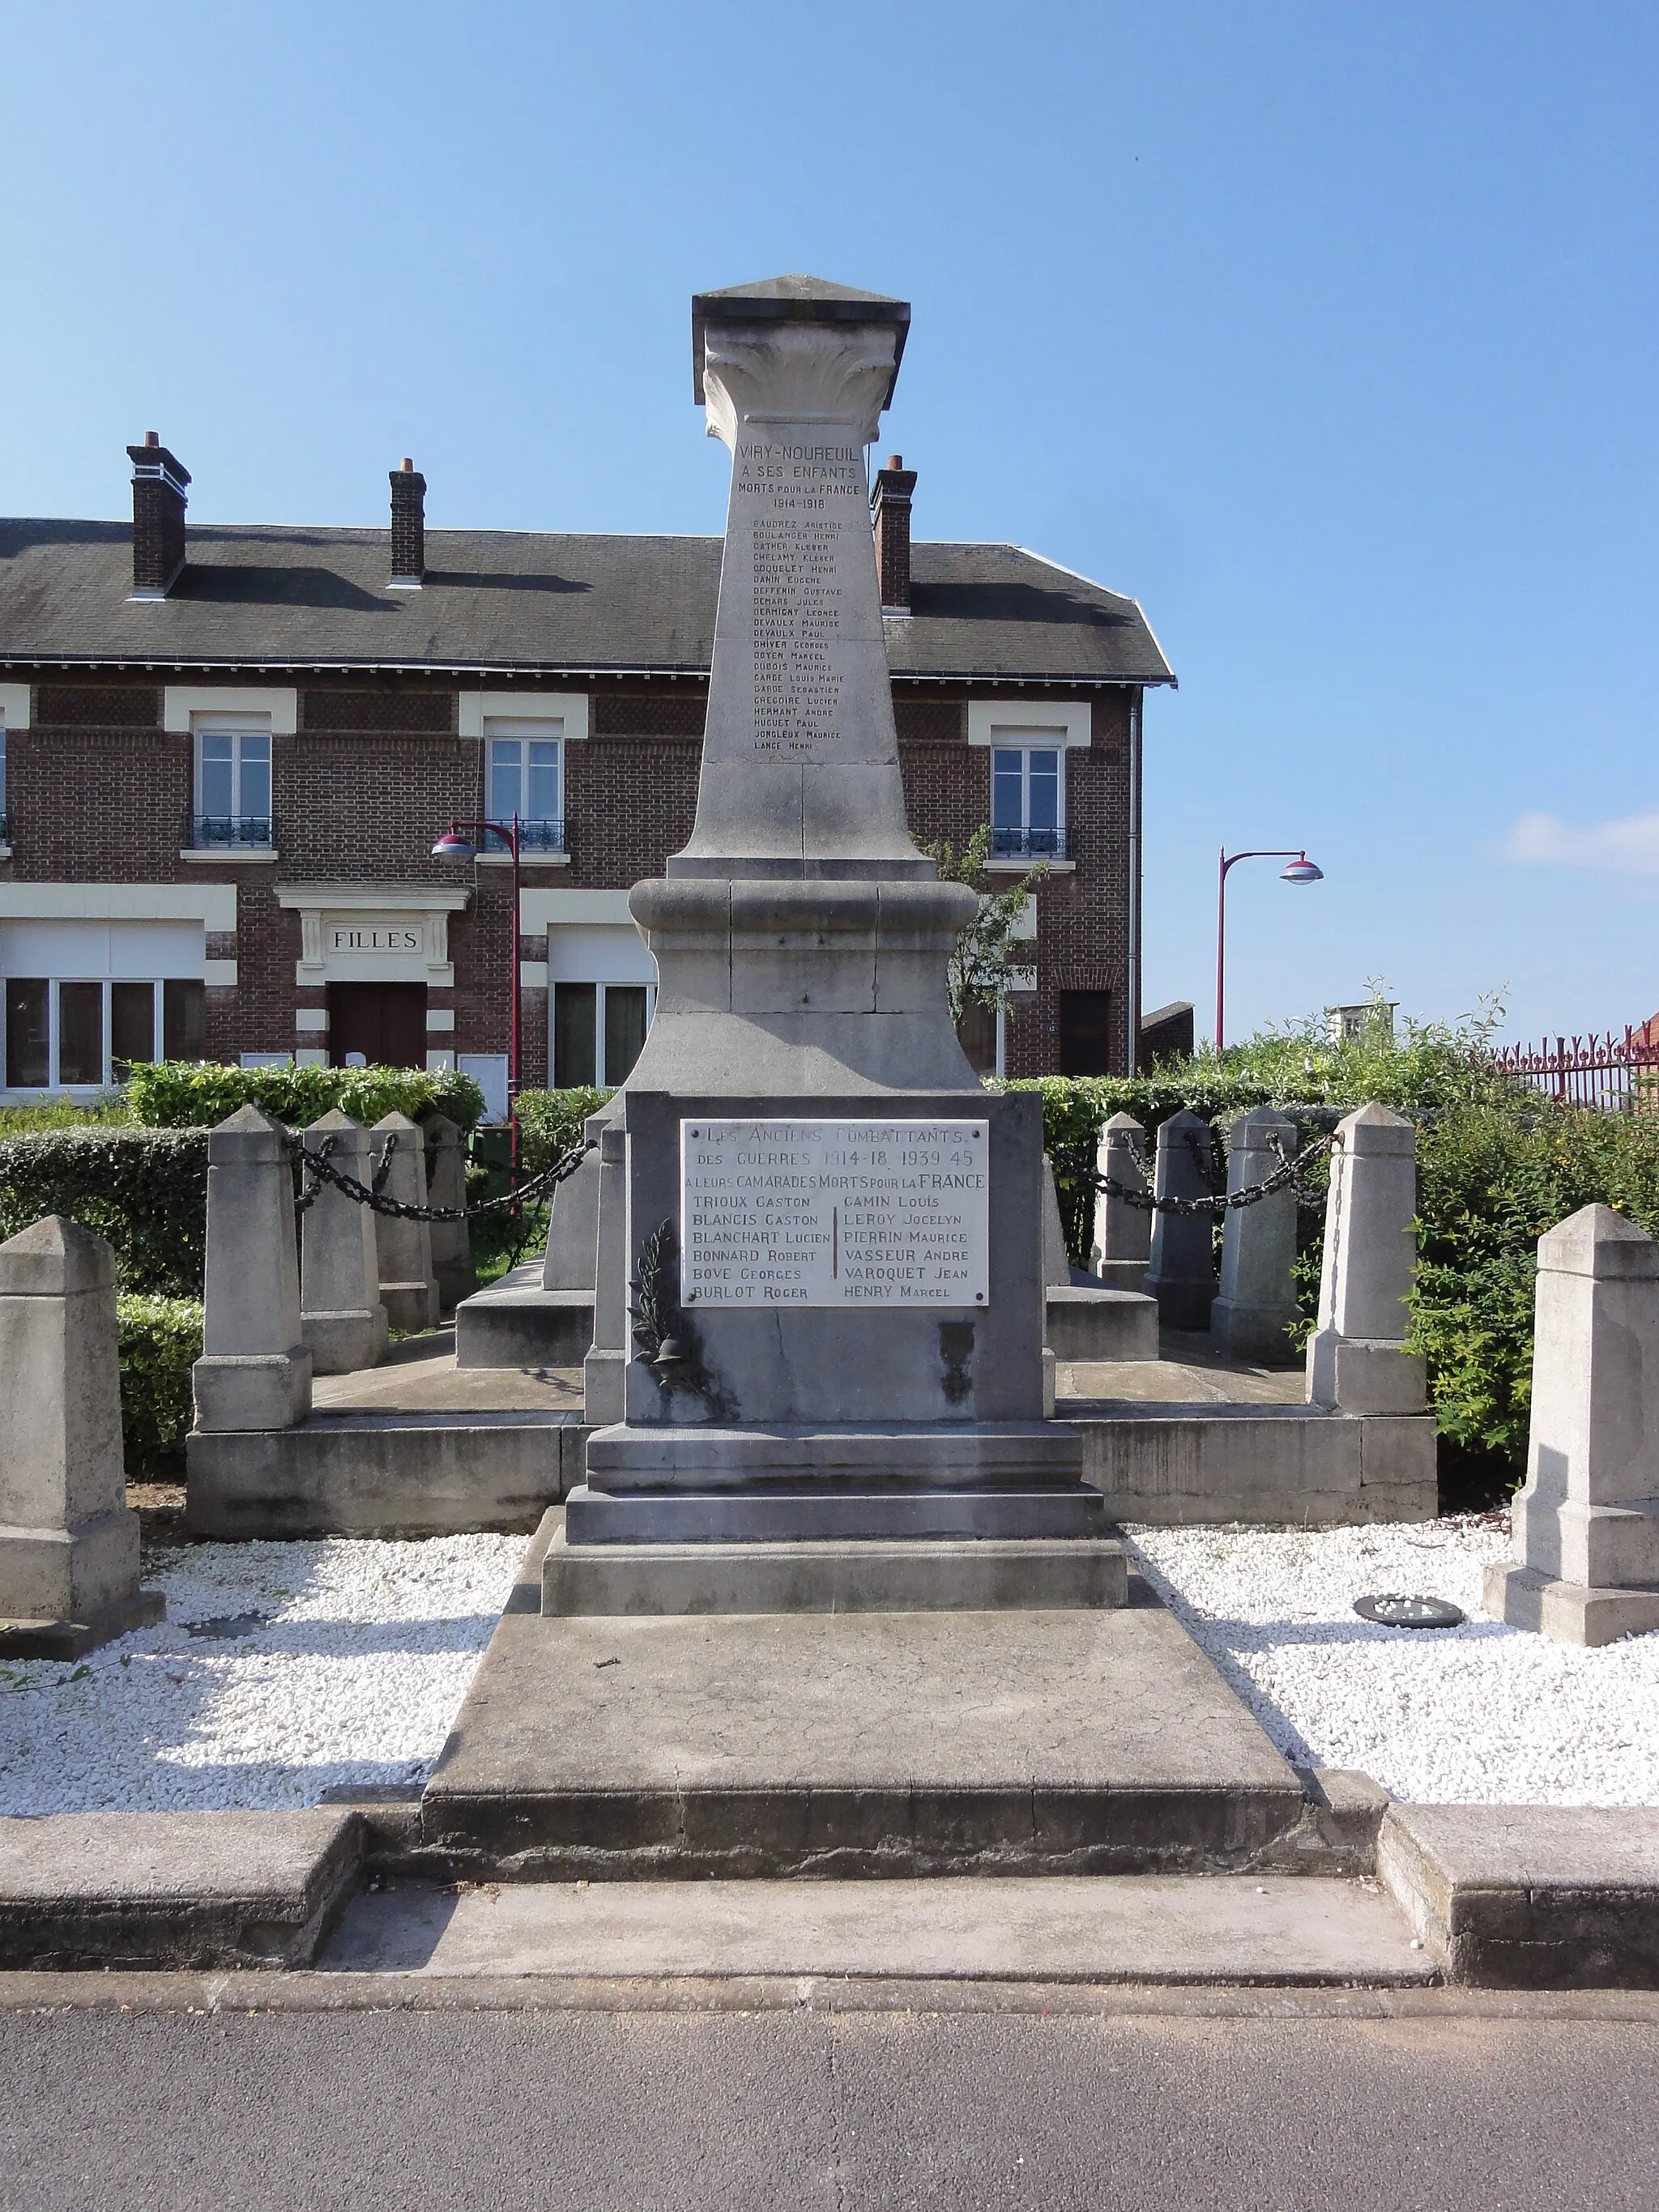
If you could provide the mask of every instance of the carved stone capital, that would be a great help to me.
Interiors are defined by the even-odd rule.
[[[705,330],[702,373],[708,434],[733,448],[743,421],[769,418],[846,425],[860,446],[872,441],[894,373],[896,340],[891,324],[712,325]]]

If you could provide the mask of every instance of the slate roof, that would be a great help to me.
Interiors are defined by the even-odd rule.
[[[709,667],[722,545],[720,538],[427,531],[427,583],[419,592],[388,590],[389,533],[383,530],[191,525],[187,568],[165,602],[131,602],[131,529],[125,522],[0,520],[0,666],[130,665],[156,668],[362,669],[493,673],[706,673]],[[917,542],[913,548],[913,619],[886,624],[890,665],[899,677],[1158,684],[1176,680],[1136,603],[1012,544]]]

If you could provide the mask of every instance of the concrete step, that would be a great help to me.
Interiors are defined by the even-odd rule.
[[[1139,1601],[1117,1610],[542,1618],[542,1562],[558,1517],[550,1515],[525,1563],[420,1808],[420,1847],[465,1874],[528,1880],[624,1875],[634,1877],[1196,1872],[1253,1868],[1301,1830],[1310,1807],[1298,1778],[1184,1631],[1135,1580]]]
[[[1376,1870],[1426,1946],[1455,1980],[1491,1986],[1528,1988],[1613,1987],[1659,1989],[1659,1808],[1395,1805],[1382,1819],[1376,1845]]]
[[[66,1814],[33,1819],[0,1819],[0,1968],[290,1966],[308,1965],[331,1917],[357,1882],[367,1831],[361,1815],[347,1809]]]
[[[317,1963],[322,1973],[386,1972],[433,1977],[809,1977],[1089,1983],[1400,1986],[1435,1981],[1437,1971],[1391,1902],[1370,1884],[1297,1877],[1141,1878],[927,1879],[900,1881],[624,1881],[492,1886],[460,1893],[406,1881],[355,1899]]]

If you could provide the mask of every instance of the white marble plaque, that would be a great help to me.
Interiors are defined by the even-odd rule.
[[[987,1306],[988,1303],[988,1121],[768,1120],[682,1121],[682,1302],[688,1306]]]

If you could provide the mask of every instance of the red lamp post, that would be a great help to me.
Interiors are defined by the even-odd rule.
[[[1304,849],[1247,851],[1228,856],[1224,845],[1220,853],[1218,879],[1215,1020],[1214,1043],[1218,1059],[1223,1050],[1224,982],[1224,948],[1226,880],[1230,870],[1244,860],[1264,857],[1285,859],[1291,864],[1280,872],[1280,880],[1304,885],[1323,879],[1323,871],[1308,860]]]
[[[507,841],[511,860],[510,1003],[507,1101],[513,1182],[516,1187],[519,1152],[519,1132],[515,1106],[520,1090],[521,1018],[520,817],[515,813],[507,823],[483,818],[465,818],[453,822],[431,848],[433,857],[465,861],[476,859],[480,849],[465,832],[493,833]]]

